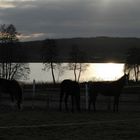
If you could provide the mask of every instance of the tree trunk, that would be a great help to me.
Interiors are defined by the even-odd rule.
[[[9,71],[8,78],[9,80],[11,78],[12,66],[11,62],[10,64],[9,62],[9,68],[8,66]]]
[[[78,82],[79,82],[82,70],[82,66],[80,62],[79,74],[78,77]]]
[[[51,61],[51,70],[53,81],[54,84],[56,84],[54,73],[53,64]]]
[[[134,64],[134,70],[135,80],[137,83],[137,73],[136,66]]]
[[[2,78],[6,77],[5,76],[5,63],[2,63]]]
[[[137,83],[139,79],[139,65],[136,65],[136,70],[137,74],[136,72],[137,76],[136,74],[137,78],[136,76]]]
[[[19,65],[17,64],[16,64],[11,72],[10,77],[11,80],[15,78],[14,77],[18,69]]]
[[[76,70],[76,62],[74,65],[74,71],[75,81],[77,81]]]
[[[5,66],[5,78],[8,79],[8,63],[6,61]]]

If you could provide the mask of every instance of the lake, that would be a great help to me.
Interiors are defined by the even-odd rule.
[[[123,74],[124,68],[124,64],[120,63],[89,63],[89,65],[86,70],[82,74],[81,72],[81,76],[80,81],[87,81],[92,80],[99,81],[104,80],[106,81],[115,80],[122,76]],[[44,66],[43,65],[42,63],[30,63],[31,73],[29,77],[30,77],[28,81],[32,82],[34,78],[36,81],[45,82],[51,82],[52,80],[51,71],[49,70],[44,71],[42,70]],[[64,74],[61,76],[59,75],[59,71],[56,71],[55,73],[56,81],[62,81],[64,79],[74,79],[74,74],[72,70],[64,70]],[[66,66],[67,64],[68,63],[63,63],[63,66]]]

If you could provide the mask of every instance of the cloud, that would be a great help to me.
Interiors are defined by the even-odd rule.
[[[29,2],[35,1],[37,0],[0,0],[0,2],[26,2],[31,1]]]
[[[43,33],[43,35],[37,37],[40,39],[47,37],[61,38],[62,37],[75,37],[96,36],[100,36],[104,35],[109,36],[140,36],[140,31],[139,27],[140,23],[140,8],[139,10],[140,0],[133,0],[133,2],[129,0],[125,0],[109,1],[105,4],[105,0],[65,0],[39,0],[41,1],[33,0],[35,1],[28,0],[20,1],[10,1],[15,7],[6,9],[0,8],[0,23],[4,23],[8,24],[10,23],[14,24],[19,32],[28,35],[35,33]]]
[[[6,9],[7,8],[15,8],[16,6],[12,3],[10,2],[0,1],[0,8]]]
[[[18,35],[19,40],[22,41],[26,40],[27,41],[32,40],[36,40],[36,39],[44,36],[44,33],[32,33],[34,34],[29,34],[25,35],[27,34],[22,34]]]

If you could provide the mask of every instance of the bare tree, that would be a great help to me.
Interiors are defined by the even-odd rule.
[[[58,51],[56,47],[56,41],[53,39],[47,39],[44,41],[44,45],[46,48],[46,50],[43,55],[43,57],[45,53],[45,58],[46,62],[42,64],[44,65],[44,66],[43,70],[47,70],[45,69],[49,70],[47,71],[51,70],[52,78],[53,78],[53,82],[54,84],[56,83],[55,72],[56,71],[58,72],[58,76],[62,75],[64,73],[62,64],[60,63],[55,63],[54,60],[57,59]]]
[[[6,56],[6,58],[7,60],[0,64],[0,77],[7,79],[14,79],[27,78],[30,72],[29,64],[23,63],[12,63],[12,58],[13,52],[12,54],[12,49],[7,49],[10,50],[5,52]],[[4,24],[0,26],[0,44],[1,46],[11,48],[17,45],[18,44],[19,46],[19,41],[17,37],[17,35],[19,35],[16,30],[15,26],[11,24],[9,25],[7,25]]]
[[[133,73],[134,73],[134,77],[136,82],[139,80],[140,72],[140,48],[130,48],[132,49],[128,50],[126,63],[125,66],[125,71],[127,71]]]
[[[75,79],[75,81],[78,81],[79,82],[81,75],[82,72],[86,71],[86,70],[89,65],[90,64],[84,63],[83,64],[82,62],[86,56],[86,54],[84,52],[80,51],[77,45],[73,45],[72,48],[71,53],[70,51],[71,61],[75,63],[69,63],[68,64],[68,68],[69,70],[73,70]],[[80,61],[81,63],[79,63]]]
[[[51,63],[53,64],[49,63],[43,63],[43,67],[44,66],[42,70],[46,71],[47,69],[47,71],[51,70],[51,73],[53,68],[53,73],[55,74],[54,77],[52,75],[52,79],[53,77],[55,80],[55,81],[53,80],[54,85],[56,81],[56,76],[57,76],[57,81],[59,81],[60,75],[61,77],[64,73],[64,71],[65,67],[61,64],[63,63]],[[52,67],[52,65],[53,65],[53,66]],[[56,74],[57,72],[57,75]]]

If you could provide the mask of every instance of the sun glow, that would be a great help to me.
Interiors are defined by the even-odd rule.
[[[100,64],[95,64],[91,65],[92,74],[95,75],[92,77],[96,77],[96,80],[102,80],[106,81],[115,80],[122,76],[123,74],[124,64],[107,63],[98,63]]]
[[[105,8],[105,9],[109,7],[107,6],[111,6],[114,2],[113,0],[102,0],[100,4],[101,4],[101,6]]]
[[[110,2],[112,0],[103,0],[104,3]]]

